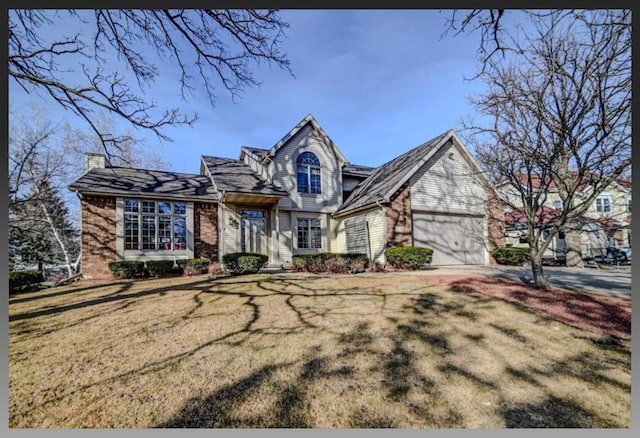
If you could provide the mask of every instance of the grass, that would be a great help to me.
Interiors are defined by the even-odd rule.
[[[381,428],[630,427],[631,379],[631,342],[569,326],[518,305],[473,292],[461,292],[445,285],[429,284],[428,277],[406,275],[326,276],[286,274],[237,277],[214,281],[198,278],[79,284],[9,297],[9,427],[14,428],[110,428],[187,427],[263,428],[280,427],[351,428]]]

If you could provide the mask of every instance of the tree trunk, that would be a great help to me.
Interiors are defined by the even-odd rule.
[[[65,266],[68,272],[68,276],[71,277],[74,273],[71,264],[66,246],[61,237],[45,205],[41,204],[46,220],[50,227],[57,242],[60,247],[64,257],[65,262]]]
[[[542,263],[542,252],[540,252],[535,254],[531,253],[531,262],[532,272],[534,283],[534,287],[538,289],[546,289],[550,286],[548,282],[544,275]]]
[[[565,241],[566,249],[565,247],[566,257],[566,267],[584,267],[584,262],[582,257],[581,244],[581,239],[580,232],[576,229],[570,229],[565,232]]]

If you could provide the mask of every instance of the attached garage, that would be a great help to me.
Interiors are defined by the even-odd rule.
[[[445,265],[478,265],[485,264],[484,231],[486,227],[484,218],[480,216],[471,216],[448,214],[438,214],[419,212],[413,212],[413,246],[432,248],[434,251],[432,265],[436,266]]]

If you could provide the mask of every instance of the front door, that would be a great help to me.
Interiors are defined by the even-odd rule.
[[[268,253],[267,242],[267,235],[266,210],[241,210],[241,251],[259,253],[267,255]]]

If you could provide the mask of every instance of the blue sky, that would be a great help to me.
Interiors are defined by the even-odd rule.
[[[277,67],[264,64],[253,68],[255,78],[263,84],[259,87],[246,89],[234,103],[226,90],[218,87],[215,108],[211,106],[204,92],[196,92],[187,102],[181,101],[177,72],[162,68],[163,75],[144,92],[161,106],[179,106],[188,113],[197,112],[200,120],[192,127],[167,128],[164,132],[175,141],[162,143],[153,133],[134,131],[136,136],[145,138],[147,146],[162,154],[175,171],[198,173],[201,154],[238,158],[241,145],[270,148],[307,114],[311,112],[351,163],[377,166],[451,128],[458,129],[460,118],[473,113],[465,98],[468,94],[482,92],[480,81],[466,81],[477,69],[476,55],[479,39],[477,34],[441,37],[451,11],[425,10],[282,10],[280,16],[290,24],[280,49],[288,55],[295,78]],[[20,104],[35,99],[10,82],[10,102]],[[80,122],[70,113],[60,113],[59,106],[52,106],[54,113],[79,126]]]

